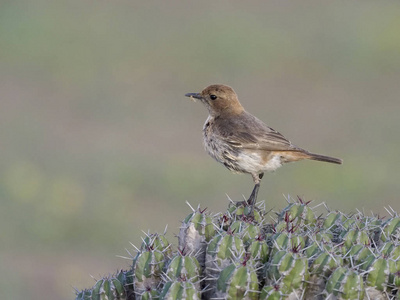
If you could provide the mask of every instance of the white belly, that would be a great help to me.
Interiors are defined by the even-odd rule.
[[[266,171],[269,172],[274,171],[282,166],[281,159],[279,155],[275,155],[266,163],[264,162],[259,154],[254,152],[252,153],[242,153],[238,156],[237,161],[239,167],[249,173],[261,173]]]

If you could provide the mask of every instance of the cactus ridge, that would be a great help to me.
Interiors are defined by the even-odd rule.
[[[174,247],[167,239],[165,234],[145,233],[140,246],[132,256],[132,267],[128,270],[122,270],[98,280],[92,288],[76,292],[76,300],[107,299],[161,299],[233,299],[266,300],[287,299],[400,299],[400,216],[391,208],[387,208],[388,218],[373,214],[369,216],[360,211],[349,214],[330,210],[324,203],[314,206],[301,198],[293,199],[288,197],[288,205],[279,212],[266,211],[264,202],[257,203],[254,214],[249,216],[250,209],[244,202],[237,204],[231,202],[225,212],[213,214],[199,206],[195,209],[189,205],[192,211],[182,222],[178,236],[178,245]]]

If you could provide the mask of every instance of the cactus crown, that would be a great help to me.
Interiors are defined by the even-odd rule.
[[[299,197],[295,200],[289,198],[288,205],[282,211],[268,214],[265,210],[263,202],[259,204],[252,217],[247,216],[248,207],[230,204],[226,212],[214,215],[199,207],[191,212],[183,221],[179,231],[177,250],[173,250],[165,235],[147,234],[132,261],[132,267],[126,271],[122,270],[113,275],[98,280],[92,288],[77,292],[76,299],[213,299],[337,299],[395,299],[399,298],[400,276],[400,217],[392,210],[388,210],[390,217],[368,216],[359,211],[350,215],[327,209],[326,214],[317,216],[315,212],[318,205],[313,208],[310,202]]]

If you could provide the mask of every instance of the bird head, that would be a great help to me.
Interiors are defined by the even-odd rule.
[[[207,86],[201,93],[188,93],[184,95],[194,100],[197,99],[201,101],[207,108],[211,116],[217,116],[225,114],[233,114],[233,115],[241,113],[244,110],[238,99],[238,98],[235,92],[231,87],[224,85],[218,84]]]

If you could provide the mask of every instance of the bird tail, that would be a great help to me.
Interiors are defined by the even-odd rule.
[[[316,154],[310,153],[306,153],[309,155],[308,159],[319,161],[327,162],[337,164],[341,164],[343,163],[342,159],[340,159],[332,157]]]

